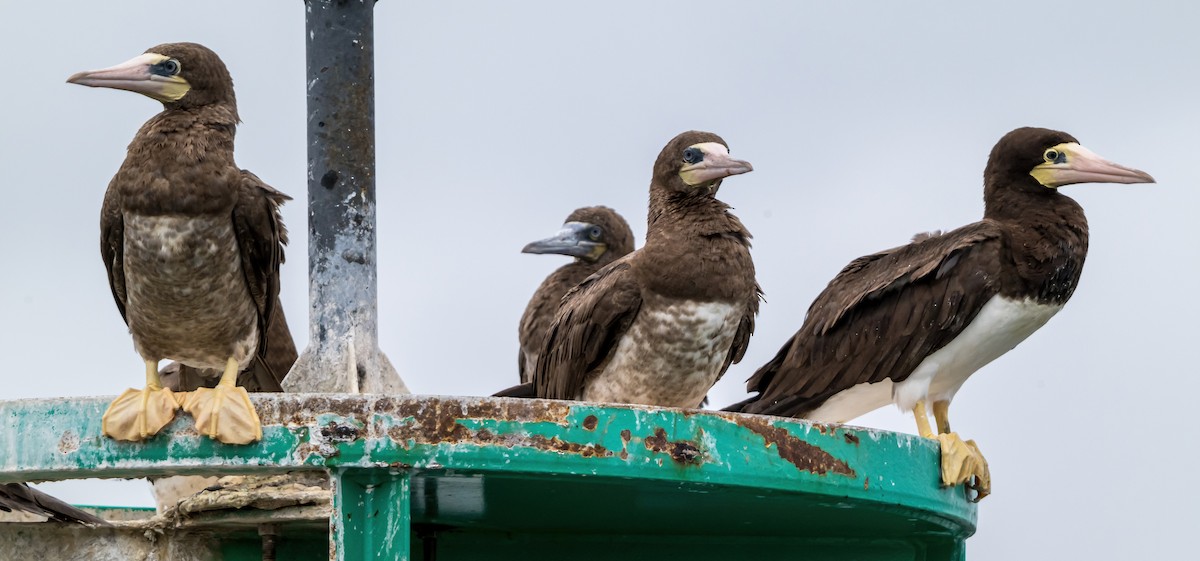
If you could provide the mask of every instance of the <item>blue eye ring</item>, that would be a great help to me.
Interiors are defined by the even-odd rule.
[[[688,164],[695,164],[704,160],[704,154],[700,149],[693,147],[686,148],[683,153],[683,161]]]

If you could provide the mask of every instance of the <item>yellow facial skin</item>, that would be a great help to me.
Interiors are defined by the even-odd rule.
[[[1057,188],[1064,185],[1080,183],[1120,183],[1124,184],[1143,183],[1155,183],[1153,177],[1143,171],[1123,166],[1107,160],[1077,143],[1070,142],[1058,144],[1043,151],[1044,162],[1034,167],[1030,173],[1039,183],[1048,188]]]
[[[115,66],[99,70],[80,72],[69,77],[67,82],[93,87],[103,87],[136,92],[165,103],[177,101],[187,94],[192,87],[179,73],[182,69],[178,61],[175,61],[177,71],[172,75],[162,75],[151,71],[154,66],[172,59],[164,55],[153,53],[146,53]]]

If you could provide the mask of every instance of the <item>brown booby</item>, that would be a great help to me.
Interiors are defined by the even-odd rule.
[[[651,181],[647,236],[645,246],[611,263],[568,292],[544,338],[532,380],[537,397],[544,398],[691,407],[697,407],[730,364],[741,360],[752,332],[761,294],[750,255],[750,234],[726,204],[714,196],[724,177],[752,171],[750,163],[731,158],[726,143],[716,134],[693,131],[680,134],[667,144],[656,160]]]
[[[542,339],[553,320],[563,296],[590,275],[634,250],[634,236],[627,222],[613,209],[602,206],[578,208],[568,216],[560,231],[554,236],[527,244],[522,250],[523,253],[544,254],[559,254],[573,256],[574,260],[551,273],[539,286],[528,303],[519,323],[519,370],[521,382],[527,383],[531,381]]]
[[[144,124],[129,146],[126,159],[108,186],[101,213],[101,251],[113,296],[145,364],[146,388],[129,390],[117,398],[104,414],[103,432],[114,439],[138,441],[156,433],[172,419],[178,406],[194,416],[199,431],[226,443],[247,443],[261,438],[260,422],[244,388],[236,386],[237,373],[261,357],[279,289],[279,269],[287,236],[278,209],[289,198],[250,173],[237,167],[233,158],[234,134],[239,121],[231,76],[213,51],[192,42],[157,45],[138,57],[111,68],[74,74],[67,82],[135,91],[161,102],[165,108]],[[215,388],[201,388],[177,397],[160,383],[156,365],[162,359],[172,359],[190,367],[221,370],[221,379]]]
[[[25,512],[45,517],[60,522],[70,522],[88,525],[110,525],[107,521],[77,508],[63,501],[23,483],[10,483],[0,485],[0,511],[11,512],[16,511]]]
[[[824,422],[845,422],[892,402],[915,415],[920,434],[941,442],[943,484],[961,484],[973,478],[978,499],[990,492],[986,463],[972,441],[963,442],[949,427],[948,408],[952,397],[972,373],[1021,343],[1061,309],[1076,288],[1087,252],[1088,232],[1085,215],[1078,204],[1057,189],[1074,183],[1153,183],[1149,174],[1104,160],[1066,133],[1038,128],[1019,128],[1003,136],[991,152],[984,174],[984,220],[944,233],[918,234],[910,244],[858,258],[845,267],[813,302],[800,329],[767,364],[758,369],[748,381],[748,390],[759,394],[726,410],[799,417]],[[938,427],[935,435],[926,416],[926,404],[930,404]]]

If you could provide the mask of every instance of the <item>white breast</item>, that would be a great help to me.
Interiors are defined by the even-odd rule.
[[[697,407],[719,375],[729,352],[743,309],[728,303],[683,301],[676,303],[652,305],[647,301],[630,328],[622,338],[608,363],[585,386],[580,399],[590,401],[632,403],[679,407]]]
[[[892,402],[904,411],[911,411],[918,400],[950,400],[966,380],[976,371],[1015,347],[1042,326],[1061,309],[1062,305],[1045,305],[1028,299],[1012,300],[997,295],[987,302],[969,325],[950,343],[927,357],[907,379],[897,385],[888,380],[874,384],[861,384],[835,395],[805,417],[824,422],[845,422]]]

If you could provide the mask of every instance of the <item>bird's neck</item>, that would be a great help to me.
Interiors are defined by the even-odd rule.
[[[194,213],[223,213],[232,208],[241,179],[241,171],[235,164],[233,152],[236,112],[219,104],[197,108],[166,110],[146,122],[129,146],[126,158],[109,188],[118,190],[127,211],[145,215],[161,215]]]
[[[173,109],[167,109],[154,116],[143,125],[129,147],[130,152],[172,149],[176,158],[196,159],[196,164],[208,157],[226,155],[232,159],[236,126],[238,122],[236,108],[225,104],[213,104],[200,107]]]
[[[707,237],[728,235],[743,240],[747,246],[751,236],[739,219],[729,212],[730,207],[710,194],[697,192],[689,193],[670,192],[669,189],[652,187],[648,212],[647,244],[657,241],[666,236],[676,237],[681,231],[693,236]]]
[[[1087,221],[1081,206],[1070,197],[1039,185],[1036,190],[1006,190],[1000,194],[989,193],[984,218],[1000,223],[1006,233],[1009,262],[1015,267],[1017,282],[1014,286],[1006,287],[1006,291],[1029,295],[1044,303],[1065,303],[1073,293],[1080,277],[1087,252],[1089,237]]]
[[[672,298],[700,301],[747,302],[755,288],[753,263],[749,252],[751,235],[737,217],[728,212],[730,207],[710,196],[685,196],[656,193],[652,190],[646,245],[635,254],[638,264],[637,271],[643,290]]]

